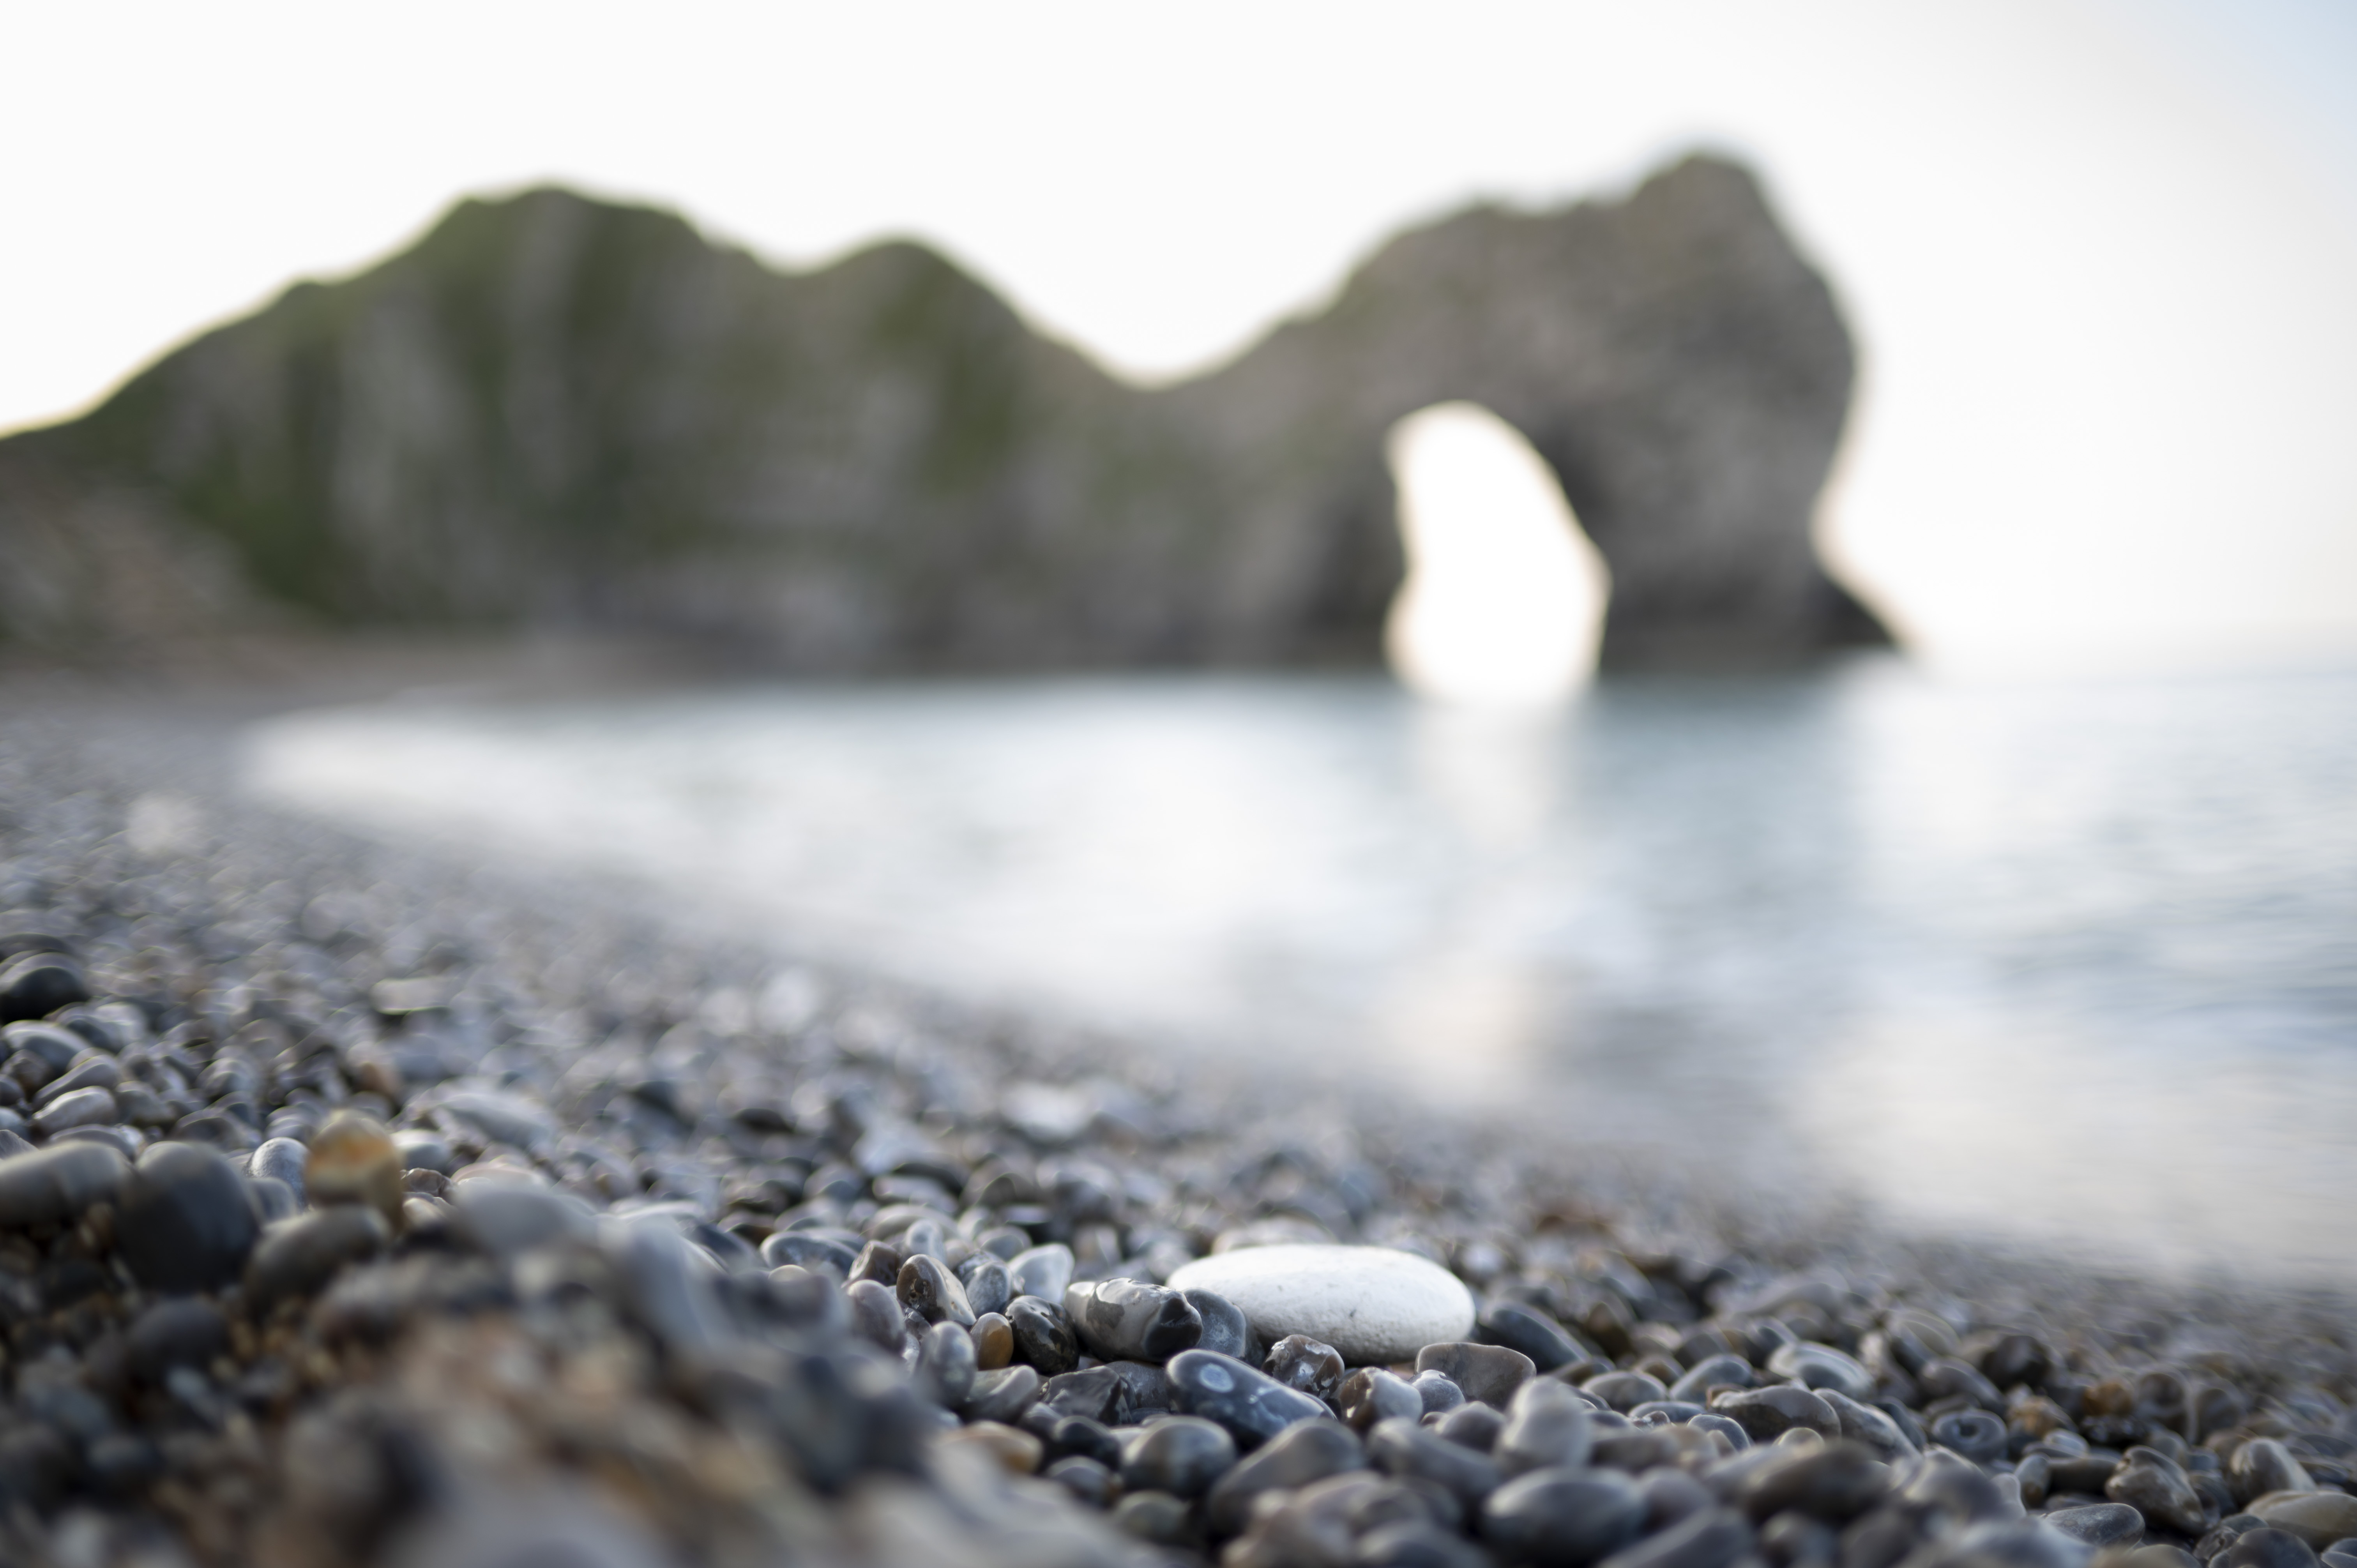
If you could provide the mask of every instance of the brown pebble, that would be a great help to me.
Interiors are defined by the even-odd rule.
[[[371,1117],[347,1111],[335,1113],[311,1140],[305,1172],[307,1197],[318,1208],[344,1202],[361,1203],[374,1208],[397,1228],[400,1224],[405,1193],[402,1158],[387,1130]]]
[[[1027,1432],[995,1422],[978,1421],[944,1434],[942,1442],[975,1444],[986,1450],[1011,1474],[1028,1476],[1037,1473],[1045,1452],[1041,1440]]]
[[[987,1371],[999,1369],[1012,1363],[1015,1342],[1011,1325],[1006,1317],[997,1313],[988,1313],[978,1316],[971,1331],[975,1348],[977,1371]]]

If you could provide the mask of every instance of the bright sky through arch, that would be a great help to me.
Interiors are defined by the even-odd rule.
[[[1427,408],[1399,422],[1387,442],[1409,572],[1388,618],[1386,646],[1393,668],[1411,689],[1425,696],[1475,707],[1534,707],[1562,701],[1593,675],[1610,581],[1599,554],[1578,528],[1553,472],[1518,431],[1480,405],[1457,402]]]

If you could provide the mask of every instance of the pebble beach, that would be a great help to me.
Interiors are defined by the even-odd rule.
[[[1529,1123],[1440,1113],[1409,1095],[1222,1068],[762,950],[605,886],[525,880],[229,801],[184,734],[92,724],[69,695],[0,704],[0,1561],[35,1564],[645,1568],[780,1563],[1555,1564],[1608,1568],[2357,1568],[2357,1367],[2346,1296],[2255,1279],[2139,1278],[1887,1231],[1708,1161],[1603,1159]]]

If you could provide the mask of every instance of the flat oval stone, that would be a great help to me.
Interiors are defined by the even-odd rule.
[[[1409,1420],[1394,1419],[1380,1422],[1368,1435],[1367,1451],[1372,1464],[1393,1477],[1433,1482],[1449,1493],[1469,1515],[1480,1509],[1483,1499],[1499,1487],[1501,1477],[1489,1455],[1450,1442]]]
[[[328,1283],[343,1265],[380,1252],[391,1240],[391,1228],[376,1209],[345,1203],[272,1224],[254,1249],[245,1273],[246,1291],[255,1302],[267,1305],[284,1296],[312,1294]]]
[[[1279,1339],[1263,1362],[1263,1370],[1284,1384],[1329,1401],[1334,1397],[1345,1373],[1342,1357],[1331,1348],[1300,1334]]]
[[[1586,1464],[1595,1439],[1587,1403],[1562,1382],[1542,1380],[1529,1382],[1517,1391],[1508,1409],[1506,1424],[1490,1452],[1508,1478],[1542,1468],[1577,1468]]]
[[[978,1251],[957,1268],[956,1273],[970,1305],[977,1319],[987,1315],[1003,1315],[1014,1297],[1011,1274],[1002,1261],[987,1251]]]
[[[2083,1543],[2099,1548],[2134,1542],[2142,1537],[2145,1526],[2143,1516],[2133,1507],[2116,1502],[2058,1509],[2043,1516],[2044,1523]]]
[[[1483,1309],[1478,1320],[1478,1337],[1485,1343],[1506,1347],[1528,1357],[1540,1373],[1584,1360],[1589,1352],[1566,1330],[1541,1310],[1517,1302],[1499,1301]]]
[[[1042,1386],[1039,1372],[1028,1366],[1013,1366],[994,1371],[977,1373],[961,1412],[970,1420],[1016,1424],[1036,1402]]]
[[[1077,1262],[1071,1248],[1061,1243],[1051,1242],[1024,1250],[1007,1262],[1011,1285],[1016,1296],[1033,1295],[1053,1303],[1060,1303],[1072,1279]]]
[[[0,1023],[38,1020],[66,1006],[89,1000],[87,984],[78,965],[61,954],[32,951],[0,964]]]
[[[248,1184],[220,1152],[201,1145],[166,1142],[145,1151],[125,1182],[116,1215],[116,1249],[136,1280],[151,1290],[174,1292],[210,1290],[235,1281],[244,1268],[261,1229]]]
[[[2225,1466],[2225,1475],[2236,1503],[2243,1504],[2273,1492],[2304,1492],[2317,1489],[2315,1482],[2282,1441],[2258,1437],[2241,1444]]]
[[[2305,1492],[2280,1492],[2263,1496],[2249,1505],[2247,1511],[2263,1520],[2266,1525],[2296,1535],[2319,1552],[2341,1539],[2357,1535],[2357,1497],[2344,1492],[2309,1491]]]
[[[1022,1362],[1037,1369],[1043,1378],[1054,1378],[1076,1369],[1080,1355],[1077,1337],[1060,1307],[1046,1300],[1026,1294],[1010,1303],[1006,1314],[1014,1339],[1014,1355]]]
[[[897,1272],[897,1297],[902,1306],[929,1324],[952,1324],[963,1329],[971,1328],[977,1317],[960,1283],[940,1261],[927,1253],[909,1256]]]
[[[1362,1367],[1345,1379],[1335,1395],[1335,1404],[1343,1421],[1355,1432],[1364,1433],[1379,1421],[1396,1417],[1419,1418],[1423,1412],[1423,1399],[1414,1386],[1386,1369]]]
[[[1204,1326],[1197,1347],[1250,1361],[1250,1326],[1242,1311],[1215,1291],[1190,1289],[1180,1293],[1200,1316]]]
[[[1236,1444],[1231,1434],[1218,1423],[1198,1416],[1183,1415],[1157,1421],[1128,1444],[1120,1475],[1124,1487],[1129,1491],[1157,1490],[1186,1498],[1198,1497],[1236,1462]]]
[[[1285,1386],[1240,1361],[1211,1352],[1191,1348],[1171,1359],[1167,1369],[1174,1409],[1218,1422],[1236,1436],[1241,1446],[1254,1447],[1297,1422],[1329,1416],[1329,1408],[1318,1399]]]
[[[2128,1449],[2123,1464],[2107,1481],[2104,1493],[2110,1500],[2133,1506],[2149,1520],[2153,1519],[2189,1537],[2199,1537],[2207,1527],[2202,1505],[2184,1472],[2171,1460],[2155,1449],[2140,1446]],[[1995,1420],[1985,1412],[1972,1412],[1986,1421]],[[1933,1426],[1935,1438],[1947,1418]],[[1999,1455],[2003,1450],[2003,1431],[1999,1426]],[[1982,1455],[1961,1449],[1969,1457],[1980,1459]]]
[[[1364,1468],[1366,1462],[1362,1444],[1353,1433],[1329,1419],[1312,1419],[1289,1426],[1221,1477],[1205,1500],[1206,1518],[1214,1534],[1223,1537],[1241,1533],[1249,1520],[1254,1501],[1265,1493],[1293,1490],[1330,1476]]]
[[[15,1155],[0,1161],[0,1228],[22,1228],[62,1223],[74,1219],[97,1200],[113,1197],[128,1176],[128,1164],[117,1150],[102,1144],[76,1143]]]
[[[1471,1294],[1449,1271],[1414,1254],[1387,1248],[1288,1244],[1241,1249],[1190,1262],[1172,1273],[1168,1282],[1175,1290],[1211,1290],[1233,1304],[1265,1341],[1300,1333],[1332,1347],[1351,1365],[1383,1364],[1412,1359],[1428,1344],[1463,1340],[1474,1327],[1476,1314]]]
[[[2216,1568],[2310,1568],[2319,1562],[2319,1554],[2298,1537],[2287,1531],[2266,1526],[2246,1531],[2212,1560]]]
[[[1572,1568],[1593,1562],[1635,1541],[1648,1512],[1645,1498],[1633,1480],[1615,1471],[1544,1468],[1527,1473],[1497,1487],[1480,1506],[1481,1535],[1512,1560]]]
[[[112,1090],[92,1086],[66,1093],[32,1117],[34,1126],[46,1137],[52,1137],[76,1128],[109,1125],[120,1120],[120,1106]]]
[[[1877,1387],[1874,1376],[1855,1359],[1833,1347],[1812,1342],[1802,1342],[1781,1347],[1770,1355],[1767,1369],[1780,1378],[1798,1380],[1813,1390],[1833,1389],[1857,1401],[1870,1400]]]
[[[1721,1395],[1711,1403],[1711,1410],[1737,1421],[1755,1442],[1771,1440],[1794,1428],[1810,1429],[1829,1439],[1841,1436],[1840,1420],[1831,1406],[1812,1391],[1792,1385],[1779,1385],[1767,1388]]]

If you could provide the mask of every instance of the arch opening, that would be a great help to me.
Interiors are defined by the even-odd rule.
[[[1609,586],[1609,574],[1599,553],[1580,528],[1553,471],[1519,431],[1480,404],[1459,402],[1433,405],[1399,420],[1387,435],[1387,456],[1397,492],[1407,573],[1386,618],[1385,650],[1394,674],[1419,695],[1466,706],[1529,707],[1558,703],[1587,683],[1596,670]]]

